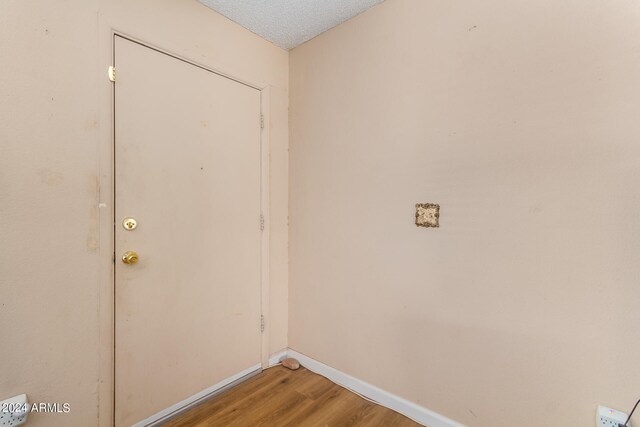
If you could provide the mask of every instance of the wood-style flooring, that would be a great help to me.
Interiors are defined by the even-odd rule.
[[[303,367],[295,372],[278,366],[266,370],[233,388],[198,405],[163,424],[164,427],[246,426],[319,426],[323,427],[346,426],[385,426],[417,427],[421,426],[403,415],[368,401],[321,376],[313,373]]]

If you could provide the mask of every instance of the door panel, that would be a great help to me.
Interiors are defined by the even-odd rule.
[[[260,362],[260,94],[258,90],[120,37],[115,37],[117,80],[115,87],[115,247],[116,251],[115,318],[115,348],[116,426],[127,426],[144,419]],[[139,263],[132,265],[123,264],[121,257],[128,250],[139,254]],[[137,228],[126,231],[121,222],[126,217],[136,218]]]

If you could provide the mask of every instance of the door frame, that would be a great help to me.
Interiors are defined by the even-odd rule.
[[[98,208],[100,239],[99,249],[100,253],[98,303],[100,359],[98,389],[99,409],[98,425],[103,426],[113,426],[115,417],[115,263],[117,258],[115,252],[115,228],[117,224],[114,207],[115,199],[115,84],[108,79],[108,67],[115,63],[115,38],[120,37],[218,75],[251,87],[260,91],[262,122],[260,141],[260,178],[260,204],[264,225],[261,235],[261,275],[260,286],[261,314],[264,319],[269,319],[270,293],[270,169],[270,113],[271,87],[266,83],[252,82],[162,48],[154,44],[113,27],[103,17],[99,17],[99,39],[100,53],[99,58],[100,118],[102,123],[110,124],[100,132],[98,168],[99,174],[96,180],[99,188],[96,204]],[[267,369],[269,362],[269,322],[265,321],[261,337],[261,348],[260,357],[262,369]]]

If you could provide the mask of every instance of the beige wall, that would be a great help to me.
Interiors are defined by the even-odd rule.
[[[636,117],[640,95],[640,7],[634,1],[456,1],[391,0],[293,50],[288,80],[288,54],[191,0],[69,0],[54,2],[7,0],[0,7],[1,98],[0,103],[0,324],[2,328],[0,399],[26,391],[33,401],[72,403],[72,415],[33,415],[29,425],[109,425],[111,415],[110,182],[111,98],[105,70],[111,59],[110,34],[114,29],[242,79],[270,86],[271,198],[271,271],[270,352],[286,347],[288,318],[291,348],[471,426],[592,425],[595,405],[601,403],[627,410],[635,396],[640,378],[636,364],[640,335],[637,330],[640,267],[637,218],[640,145],[634,139],[640,130]],[[291,84],[292,121],[290,270],[287,266],[287,85]],[[442,205],[441,229],[417,229],[413,224],[413,204],[432,201]],[[287,276],[291,273],[291,306],[287,315]]]
[[[31,414],[29,426],[109,425],[111,421],[112,282],[111,275],[111,137],[111,85],[106,78],[106,68],[111,62],[111,31],[116,30],[248,82],[270,87],[271,203],[271,281],[270,352],[287,347],[287,238],[288,54],[196,2],[175,0],[76,0],[56,1],[6,0],[0,7],[0,56],[2,60],[0,110],[0,284],[0,324],[3,329],[0,348],[0,400],[25,391],[34,402],[70,402],[71,415]]]
[[[640,3],[630,0],[515,1],[391,0],[293,50],[290,57],[290,336],[290,348],[470,426],[592,426],[598,402],[627,411],[638,397],[640,337],[640,279],[638,211],[640,207],[640,120]],[[413,224],[415,202],[441,203],[441,228],[420,230]]]

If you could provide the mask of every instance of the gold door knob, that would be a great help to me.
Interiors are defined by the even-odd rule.
[[[138,262],[139,258],[137,253],[133,251],[128,251],[123,254],[122,259],[123,263],[128,264],[135,264]]]

